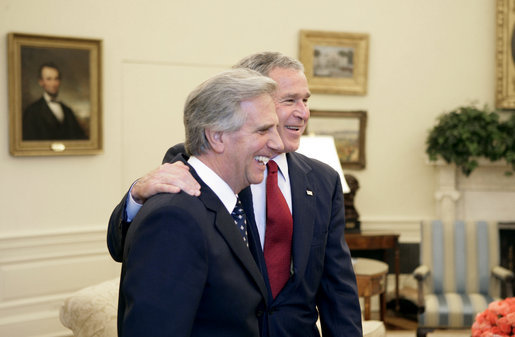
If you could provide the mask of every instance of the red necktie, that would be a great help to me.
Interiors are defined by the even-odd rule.
[[[277,179],[278,167],[274,161],[270,160],[267,165],[268,169],[268,175],[266,183],[266,226],[264,248],[264,253],[267,270],[273,297],[275,298],[288,280],[290,275],[291,247],[293,228],[293,220],[287,203],[282,193],[279,188]]]

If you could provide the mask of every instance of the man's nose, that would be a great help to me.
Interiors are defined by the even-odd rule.
[[[284,152],[284,145],[278,132],[277,128],[274,128],[270,135],[270,139],[267,144],[269,148],[278,153]]]
[[[295,116],[305,120],[309,119],[310,115],[309,107],[307,105],[304,101],[300,101],[296,104],[295,109]]]

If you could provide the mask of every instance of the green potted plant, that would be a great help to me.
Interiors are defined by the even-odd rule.
[[[515,169],[515,114],[512,114],[511,118],[505,121],[500,121],[498,113],[494,111],[490,111],[487,106],[481,109],[473,105],[459,107],[438,117],[436,125],[431,129],[426,140],[426,151],[431,161],[435,161],[439,158],[443,158],[448,163],[455,163],[467,177],[478,165],[478,158],[485,158],[491,161],[505,160],[512,169],[506,173],[511,175]]]

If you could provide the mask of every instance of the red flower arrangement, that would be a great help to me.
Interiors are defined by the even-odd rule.
[[[515,336],[515,297],[512,297],[490,303],[487,309],[481,313],[477,314],[474,324],[472,326],[472,337],[483,337],[498,336],[502,337],[507,336]]]

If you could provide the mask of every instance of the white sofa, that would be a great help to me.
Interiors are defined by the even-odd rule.
[[[66,298],[60,309],[60,320],[63,325],[71,330],[75,337],[117,337],[117,312],[119,281],[119,277],[99,284],[87,287]]]
[[[63,325],[71,330],[75,337],[117,337],[117,309],[119,282],[119,277],[99,284],[87,287],[66,298],[60,310],[60,320]],[[363,321],[363,336],[368,337],[382,337],[386,335],[384,323],[380,321]]]

